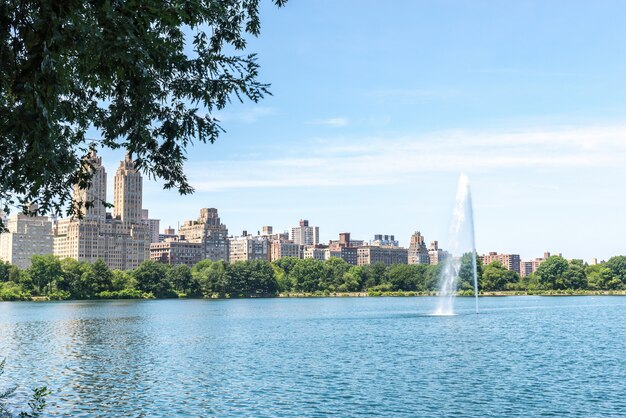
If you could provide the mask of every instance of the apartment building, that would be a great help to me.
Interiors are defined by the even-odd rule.
[[[52,224],[48,217],[42,216],[31,216],[21,213],[17,213],[4,220],[7,231],[0,234],[0,260],[6,261],[22,269],[30,268],[30,260],[33,255],[38,255],[51,254],[53,250]]]
[[[106,172],[101,159],[93,150],[89,156],[89,164],[85,165],[86,169],[94,170],[90,188],[83,189],[77,185],[74,188],[74,202],[80,213],[79,217],[58,220],[53,226],[53,253],[61,258],[71,258],[92,263],[101,258],[111,269],[135,269],[139,264],[150,257],[150,244],[153,238],[151,228],[142,220],[142,177],[128,154],[120,164],[114,179],[114,202],[113,214],[106,212]]]

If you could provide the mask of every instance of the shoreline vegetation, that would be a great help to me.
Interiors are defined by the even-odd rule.
[[[234,262],[204,260],[191,267],[184,265],[171,266],[147,260],[131,271],[111,270],[101,259],[91,264],[70,259],[60,259],[52,255],[32,256],[30,268],[22,269],[0,261],[0,301],[21,301],[191,298],[222,299],[272,297],[368,297],[391,296],[437,296],[441,265],[416,265],[398,264],[387,266],[381,263],[362,266],[353,266],[338,258],[332,258],[325,261],[287,257],[274,261],[258,260]],[[529,295],[555,296],[584,295],[626,295],[626,256],[617,256],[597,265],[588,265],[579,260],[566,260],[559,256],[552,256],[540,265],[536,272],[526,277],[521,277],[498,262],[483,266],[479,258],[477,264],[480,296],[506,296]],[[460,258],[457,296],[474,296],[472,258],[469,253]]]
[[[280,293],[276,295],[257,295],[251,296],[235,297],[216,295],[211,295],[199,297],[156,298],[149,295],[142,295],[142,297],[126,298],[102,298],[80,299],[62,299],[66,301],[95,300],[141,300],[164,299],[209,299],[213,300],[274,298],[281,299],[316,298],[365,298],[388,297],[437,297],[438,293],[434,292],[395,291],[382,292],[340,292],[284,293]],[[500,297],[523,296],[626,296],[626,290],[570,290],[515,291],[479,292],[479,297]],[[45,302],[52,301],[59,301],[59,299],[51,299],[45,296],[34,296],[29,299],[20,299],[19,301]],[[457,292],[456,297],[464,297],[473,298],[474,294],[468,294],[465,292]]]
[[[569,290],[546,290],[524,291],[509,291],[479,292],[479,297],[499,297],[522,296],[626,296],[626,290]],[[283,298],[291,298],[340,297],[438,297],[438,292],[395,291],[383,292],[375,292],[363,292],[325,293],[321,292],[311,293],[281,293],[276,297]],[[456,293],[456,297],[474,297],[473,293],[464,291]]]

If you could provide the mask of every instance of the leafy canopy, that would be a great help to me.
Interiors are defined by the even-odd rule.
[[[215,141],[222,129],[212,114],[226,106],[234,98],[256,102],[268,94],[268,85],[257,81],[258,67],[255,54],[245,53],[247,36],[256,36],[260,33],[259,0],[213,0],[157,1],[75,0],[61,1],[7,0],[0,3],[0,184],[0,208],[6,212],[15,206],[28,213],[28,203],[38,203],[38,213],[62,212],[71,200],[70,190],[74,184],[88,187],[92,171],[80,168],[90,147],[127,148],[139,168],[150,177],[164,179],[165,188],[177,188],[182,195],[193,191],[183,171],[186,149],[194,140],[204,143]],[[90,127],[101,132],[101,139],[91,142],[85,136]],[[271,0],[278,6],[283,6],[287,0]],[[70,205],[68,213],[76,213]]]

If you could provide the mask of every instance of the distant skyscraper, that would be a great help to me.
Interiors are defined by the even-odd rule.
[[[136,169],[134,163],[130,158],[129,152],[127,153],[124,160],[121,162],[114,179],[114,205],[113,216],[125,223],[140,223],[142,219],[142,179],[141,175]]]
[[[309,220],[300,220],[299,226],[291,228],[291,234],[290,238],[294,243],[302,245],[315,245],[319,244],[319,227],[309,226]]]
[[[303,256],[304,259],[314,259],[321,260],[321,261],[325,260],[326,254],[326,248],[318,248],[314,246],[309,246],[304,249]]]
[[[517,254],[499,254],[496,252],[489,252],[491,253],[482,256],[481,258],[484,265],[489,264],[494,261],[498,261],[505,267],[509,270],[517,273],[521,273],[520,262],[521,264],[520,256]]]
[[[386,265],[399,264],[408,264],[408,253],[406,248],[404,248],[393,246],[365,246],[357,248],[357,265],[367,265],[379,263],[382,263]]]
[[[290,241],[283,240],[277,239],[271,240],[270,255],[270,262],[284,257],[288,257],[303,258],[303,253],[304,249],[302,245],[296,244]]]
[[[106,172],[102,163],[102,159],[96,155],[96,152],[92,150],[84,162],[83,169],[89,172],[93,172],[93,176],[91,180],[91,184],[89,188],[82,188],[78,185],[74,185],[74,205],[78,208],[79,218],[81,215],[84,220],[93,221],[100,223],[104,223],[106,218],[106,200],[107,178]]]
[[[8,231],[0,234],[0,260],[6,261],[22,269],[30,268],[30,258],[34,255],[38,255],[51,254],[53,249],[52,242],[52,225],[48,217],[42,216],[31,216],[18,213],[5,220]]]
[[[135,170],[133,163],[127,155],[117,171],[114,184],[114,216],[106,212],[103,204],[106,200],[106,174],[101,159],[93,151],[88,157],[87,169],[94,170],[94,176],[90,187],[84,189],[77,185],[74,189],[74,199],[75,205],[84,207],[80,211],[82,218],[63,219],[56,222],[53,229],[53,253],[62,258],[70,257],[80,261],[94,262],[101,258],[111,269],[133,269],[150,256],[151,231],[148,225],[142,221],[141,199],[142,181],[140,173]],[[85,208],[84,203],[93,201],[93,207]]]
[[[269,236],[251,235],[243,234],[242,236],[229,238],[229,262],[256,260],[270,260],[271,256],[271,242]]]
[[[379,246],[395,246],[395,247],[399,246],[399,242],[396,240],[394,235],[375,234],[374,236],[374,240],[370,241],[370,245]]]
[[[160,239],[159,237],[160,223],[160,219],[149,219],[149,209],[142,209],[142,221],[149,226],[150,230],[151,240],[152,243],[158,243]]]
[[[357,265],[357,247],[363,246],[363,240],[355,240],[351,239],[351,234],[348,232],[343,232],[339,234],[339,240],[333,240],[329,241],[328,249],[325,249],[324,257],[327,259],[331,257],[337,257],[341,258],[348,263],[353,265]]]
[[[185,237],[186,240],[192,243],[203,243],[203,258],[215,261],[222,260],[229,261],[228,238],[228,230],[226,226],[220,222],[220,220],[217,209],[213,208],[203,208],[200,212],[200,217],[195,221],[186,221],[179,229],[179,234]]]
[[[151,260],[172,265],[185,265],[192,267],[197,263],[203,259],[203,253],[202,243],[191,243],[179,237],[170,237],[161,242],[152,242],[150,248],[150,256]]]
[[[520,264],[520,272],[519,272],[521,277],[526,277],[533,273],[533,262],[531,261],[521,261]]]
[[[165,228],[163,233],[159,233],[159,238],[158,242],[162,242],[169,238],[178,238],[178,236],[175,231],[175,229],[170,226],[171,227]]]
[[[520,270],[519,272],[521,277],[525,277],[537,271],[538,267],[549,258],[551,257],[550,252],[545,252],[543,258],[536,258],[530,261],[520,261]],[[561,256],[560,252],[557,256]]]
[[[436,265],[444,261],[449,255],[449,253],[439,248],[438,241],[435,240],[430,243],[428,251],[429,259],[430,264]]]
[[[410,237],[410,244],[408,250],[408,264],[429,264],[430,262],[428,250],[426,246],[424,238],[418,230]]]

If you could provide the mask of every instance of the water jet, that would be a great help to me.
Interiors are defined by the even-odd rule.
[[[462,173],[459,179],[456,197],[456,201],[450,230],[449,245],[449,253],[444,262],[440,274],[439,303],[434,315],[445,316],[454,315],[454,303],[459,283],[460,275],[464,262],[468,263],[468,256],[471,261],[469,267],[472,273],[475,301],[475,309],[478,314],[478,294],[477,271],[473,211],[470,186],[468,176]]]

